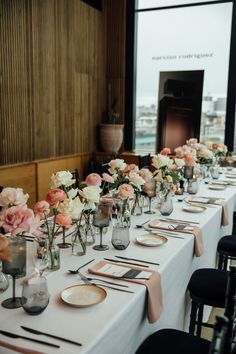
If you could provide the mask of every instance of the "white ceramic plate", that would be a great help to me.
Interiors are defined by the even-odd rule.
[[[66,303],[69,305],[76,307],[88,307],[97,304],[101,302],[105,299],[107,295],[106,291],[102,288],[98,286],[94,285],[83,284],[79,284],[79,285],[72,286],[65,289],[61,292],[61,299]]]
[[[202,206],[188,205],[190,206],[184,206],[182,209],[183,211],[195,213],[200,213],[206,210],[206,207]]]
[[[136,242],[142,245],[150,247],[160,246],[166,243],[169,240],[165,237],[157,234],[148,234],[146,235],[139,236],[136,238]]]
[[[230,174],[225,174],[225,177],[229,178],[233,178],[236,179],[236,174],[232,174],[234,173]]]
[[[225,190],[226,186],[225,188],[225,185],[209,185],[209,187],[208,188],[212,190]]]

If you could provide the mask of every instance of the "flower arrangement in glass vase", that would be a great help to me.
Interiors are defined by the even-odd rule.
[[[153,156],[152,161],[152,166],[156,169],[153,173],[153,177],[157,184],[159,193],[160,203],[160,212],[164,215],[169,215],[173,210],[172,198],[172,194],[176,192],[176,185],[179,180],[181,175],[180,170],[181,172],[182,163],[177,158],[177,161],[168,156],[171,152],[169,148],[165,148],[157,155]]]
[[[16,277],[26,276],[26,241],[24,237],[26,233],[35,233],[40,224],[40,218],[34,215],[33,209],[28,208],[27,203],[29,195],[24,193],[21,188],[4,188],[0,194],[0,204],[1,208],[0,215],[0,225],[3,235],[1,235],[1,247],[0,256],[2,260],[2,272],[11,275],[13,280],[13,296],[3,301],[1,306],[8,308],[17,308],[21,306],[21,298],[15,296],[15,283]]]
[[[135,215],[142,215],[142,205],[141,198],[143,187],[145,183],[145,179],[143,177],[147,177],[148,173],[151,174],[152,175],[150,171],[148,172],[144,169],[139,170],[138,166],[135,164],[127,164],[121,159],[117,159],[109,161],[109,168],[108,172],[111,174],[104,173],[102,176],[104,183],[107,183],[109,187],[108,188],[114,197],[120,197],[120,191],[124,188],[128,189],[127,185],[132,186],[132,193],[130,187],[129,191],[130,193],[129,197],[129,201],[133,201],[132,214]],[[127,187],[120,187],[124,185]]]

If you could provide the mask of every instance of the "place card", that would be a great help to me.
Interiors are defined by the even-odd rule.
[[[107,263],[106,264],[102,266],[99,270],[99,272],[105,273],[103,274],[106,275],[117,277],[126,277],[130,279],[136,279],[138,280],[140,278],[149,278],[151,275],[151,273],[132,268],[132,269],[127,270],[127,267],[121,267],[123,266]]]

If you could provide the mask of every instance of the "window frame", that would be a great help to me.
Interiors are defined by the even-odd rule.
[[[236,56],[236,0],[227,0],[199,2],[188,4],[152,8],[138,9],[138,0],[126,0],[126,45],[125,88],[125,123],[124,146],[124,150],[135,150],[135,130],[136,108],[136,79],[137,57],[137,16],[139,12],[158,11],[177,8],[192,7],[196,6],[213,5],[223,3],[233,3],[232,12],[231,35],[230,42],[229,63],[228,78],[227,93],[226,108],[225,131],[224,143],[228,146],[228,151],[234,151],[234,132],[235,128],[236,82]]]

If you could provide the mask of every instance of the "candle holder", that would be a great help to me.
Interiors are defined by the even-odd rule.
[[[187,191],[189,190],[189,184],[191,179],[193,178],[194,168],[193,166],[184,166],[184,171],[183,176],[186,180],[187,179],[188,184]]]

